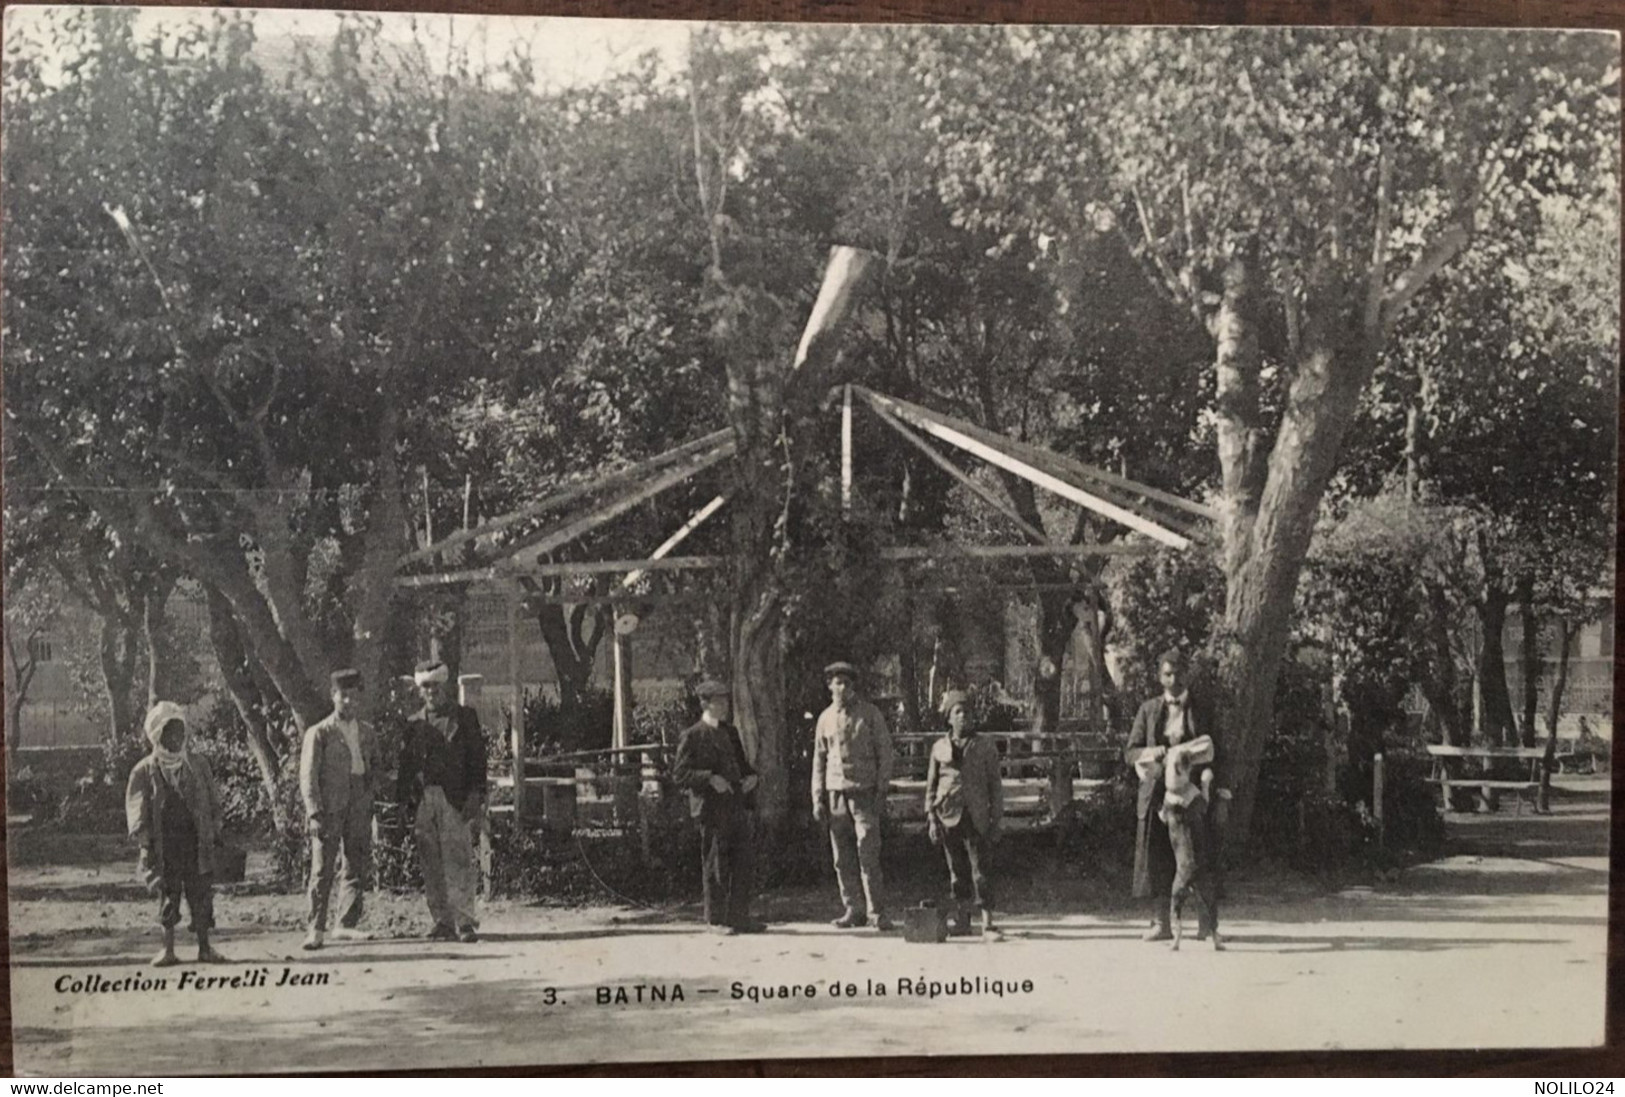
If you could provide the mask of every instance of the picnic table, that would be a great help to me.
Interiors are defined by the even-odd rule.
[[[1487,790],[1509,790],[1515,793],[1515,815],[1520,814],[1524,795],[1528,793],[1533,811],[1541,811],[1546,801],[1550,780],[1546,746],[1526,747],[1465,747],[1431,743],[1425,748],[1432,759],[1432,772],[1426,781],[1440,786],[1445,810],[1450,808],[1452,785]],[[1528,776],[1517,779],[1495,779],[1475,776],[1466,769],[1474,765],[1482,771],[1500,759],[1510,759],[1519,763]],[[1459,772],[1452,776],[1451,765],[1454,761]]]

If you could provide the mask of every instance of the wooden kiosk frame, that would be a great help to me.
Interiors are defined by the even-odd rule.
[[[1214,509],[905,400],[848,383],[841,390],[841,494],[843,513],[852,508],[854,403],[861,402],[908,444],[1014,525],[1027,539],[1023,544],[957,546],[954,556],[977,559],[1065,558],[1143,554],[1160,545],[1183,550],[1202,537],[1201,523],[1218,518]],[[712,498],[643,558],[562,563],[547,561],[548,555],[674,487],[730,460],[737,450],[731,431],[724,428],[627,467],[560,488],[509,514],[457,532],[399,558],[396,583],[410,589],[474,583],[499,585],[506,593],[512,709],[513,792],[516,817],[523,817],[527,782],[519,660],[519,626],[524,578],[594,574],[621,575],[618,588],[628,594],[650,570],[699,571],[725,566],[725,557],[671,555],[689,536],[728,503],[727,489]],[[930,445],[923,434],[1139,533],[1145,540],[1095,544],[1058,544],[1020,516],[1009,503]],[[847,310],[866,261],[860,251],[835,247],[796,362],[799,366],[816,334],[830,329]],[[616,628],[613,638],[616,668],[612,753],[629,749],[630,675],[622,673],[631,639]],[[485,562],[450,570],[417,572],[416,567],[490,545],[496,549]],[[903,546],[882,551],[886,561],[929,560],[941,555],[936,550]],[[611,601],[603,597],[571,600]]]

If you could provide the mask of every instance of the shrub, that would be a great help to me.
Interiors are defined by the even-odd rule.
[[[1069,812],[1061,822],[1060,847],[1069,860],[1081,862],[1090,869],[1108,874],[1126,871],[1132,864],[1137,827],[1138,780],[1126,768],[1100,786],[1086,799],[1074,801]]]
[[[494,896],[562,901],[611,903],[625,902],[637,905],[674,905],[693,898],[699,893],[700,863],[698,833],[690,826],[656,827],[651,831],[649,856],[646,860],[637,830],[559,832],[545,828],[516,827],[511,816],[492,820],[489,892]]]
[[[660,743],[674,748],[683,732],[699,718],[698,703],[685,699],[646,705],[641,704],[634,706],[631,738],[634,743]]]
[[[395,803],[378,804],[376,836],[372,851],[374,874],[377,886],[381,889],[404,891],[416,890],[422,887],[421,867],[418,862],[414,833],[404,809]]]
[[[547,756],[570,752],[608,748],[612,742],[614,696],[605,690],[585,690],[577,705],[567,708],[543,693],[527,694],[524,701],[525,743],[527,757]],[[510,720],[504,720],[502,726],[485,729],[489,758],[511,758],[509,742]]]
[[[1214,558],[1205,552],[1164,550],[1152,554],[1113,562],[1103,575],[1115,624],[1109,640],[1117,655],[1120,689],[1128,697],[1148,696],[1159,690],[1156,661],[1163,652],[1175,646],[1193,654],[1206,646],[1222,603],[1226,584]]]

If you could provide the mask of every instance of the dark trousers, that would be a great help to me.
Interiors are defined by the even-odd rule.
[[[311,861],[308,894],[308,924],[313,928],[326,930],[332,888],[335,878],[339,878],[338,919],[341,926],[355,928],[362,916],[366,872],[370,861],[371,826],[371,795],[354,801],[341,816],[325,818],[322,833],[311,838]]]
[[[700,825],[703,863],[703,887],[705,919],[708,924],[737,926],[749,923],[754,884],[754,817],[742,804],[709,805]]]
[[[212,875],[198,871],[198,836],[194,825],[176,796],[165,819],[161,853],[163,869],[160,885],[160,924],[168,929],[179,924],[181,902],[184,897],[191,919],[189,929],[193,932],[205,932],[213,928]]]
[[[1166,927],[1170,921],[1170,908],[1168,902],[1176,870],[1175,859],[1168,828],[1154,808],[1142,824],[1147,828],[1146,862],[1149,884],[1149,893],[1153,913],[1157,921]]]
[[[943,830],[943,847],[949,870],[952,895],[958,901],[973,901],[981,911],[993,910],[993,895],[987,872],[989,856],[988,842],[975,830],[967,816],[962,818],[958,823]]]

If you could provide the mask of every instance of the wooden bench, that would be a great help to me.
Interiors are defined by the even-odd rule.
[[[1425,747],[1432,760],[1432,772],[1426,782],[1440,786],[1444,810],[1450,810],[1452,786],[1480,789],[1509,790],[1515,792],[1515,815],[1520,814],[1524,793],[1529,795],[1533,810],[1539,811],[1544,799],[1543,793],[1549,788],[1549,771],[1545,764],[1547,753],[1545,747],[1462,747],[1438,744]],[[1451,776],[1448,763],[1455,758],[1481,764],[1486,760],[1512,759],[1527,766],[1527,778],[1515,780],[1478,778],[1468,775]]]

